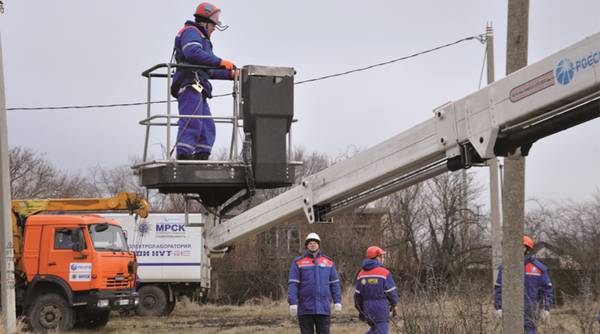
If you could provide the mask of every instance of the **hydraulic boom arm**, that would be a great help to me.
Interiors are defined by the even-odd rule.
[[[390,139],[309,177],[296,187],[225,222],[206,225],[206,244],[212,251],[229,245],[239,239],[258,233],[303,211],[311,223],[343,211],[369,202],[398,190],[448,171],[460,169],[483,163],[487,159],[508,154],[519,149],[525,156],[533,143],[537,140],[600,116],[600,32],[563,50],[502,79],[457,101],[450,102],[434,110],[434,117]]]

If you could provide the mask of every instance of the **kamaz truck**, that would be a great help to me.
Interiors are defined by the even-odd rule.
[[[15,288],[17,315],[24,316],[29,327],[35,331],[46,331],[50,330],[67,331],[77,325],[87,328],[101,328],[108,322],[111,310],[127,310],[135,307],[139,300],[135,291],[137,264],[135,254],[129,250],[125,234],[118,222],[85,212],[112,212],[116,210],[126,210],[130,213],[145,217],[148,212],[148,203],[135,193],[120,193],[113,198],[82,199],[12,200],[13,241],[15,252]]]

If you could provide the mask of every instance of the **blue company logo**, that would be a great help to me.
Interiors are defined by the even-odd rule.
[[[590,52],[587,56],[577,59],[574,64],[568,59],[562,59],[558,64],[555,71],[556,79],[560,84],[564,85],[568,85],[572,80],[575,74],[581,70],[585,70],[591,68],[596,65],[600,63],[600,51],[596,51],[594,52]]]
[[[72,263],[74,264],[71,264],[71,271],[76,271],[77,269],[78,268],[76,263]]]
[[[573,78],[575,73],[575,70],[572,62],[568,59],[562,59],[558,64],[556,68],[556,74],[555,72],[556,78],[557,80],[560,84],[565,85],[569,84]]]
[[[149,232],[150,228],[149,224],[145,221],[142,221],[138,226],[138,231],[142,237],[146,235]]]

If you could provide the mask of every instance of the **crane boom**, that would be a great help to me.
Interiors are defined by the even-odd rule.
[[[122,192],[113,197],[107,198],[88,198],[66,199],[44,199],[22,200],[12,200],[12,210],[18,215],[22,217],[27,217],[42,212],[73,212],[88,211],[92,212],[112,210],[126,210],[131,214],[136,214],[144,218],[148,217],[149,205],[145,199],[136,193]]]
[[[479,164],[492,157],[505,155],[520,149],[525,156],[536,140],[550,135],[600,116],[600,33],[597,33],[532,65],[526,67],[502,79],[459,100],[447,103],[435,109],[432,118],[344,161],[336,164],[303,180],[301,184],[280,195],[220,224],[206,224],[206,245],[212,250],[222,248],[244,237],[258,233],[303,211],[311,223],[334,214],[371,201],[390,193],[435,176],[449,170],[457,170]]]

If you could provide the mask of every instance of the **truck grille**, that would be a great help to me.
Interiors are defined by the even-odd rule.
[[[107,288],[127,288],[129,285],[129,280],[127,277],[121,276],[116,276],[112,277],[108,277],[106,280],[106,284]]]

